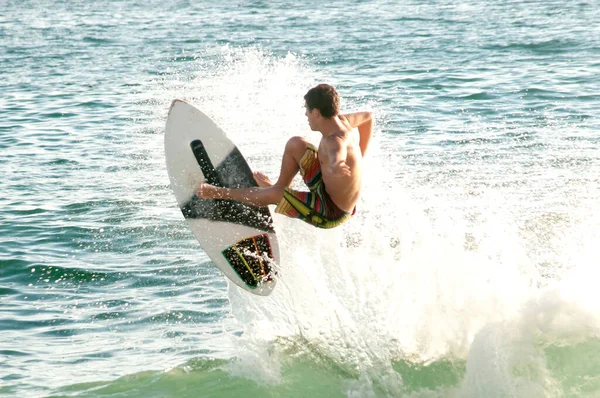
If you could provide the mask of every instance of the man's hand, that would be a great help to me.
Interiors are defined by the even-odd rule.
[[[352,176],[351,175],[351,171],[350,167],[346,164],[346,162],[342,160],[328,167],[329,174],[333,177],[339,178]]]

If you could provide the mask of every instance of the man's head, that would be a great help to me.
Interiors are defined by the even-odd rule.
[[[320,84],[308,91],[304,97],[305,101],[306,113],[310,126],[312,130],[318,130],[318,127],[322,118],[326,119],[330,119],[338,115],[339,111],[339,99],[338,94],[334,88],[327,84]]]

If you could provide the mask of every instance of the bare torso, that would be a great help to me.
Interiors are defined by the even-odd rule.
[[[358,132],[354,131],[342,115],[339,117],[340,125],[340,131],[332,135],[342,143],[342,145],[346,150],[346,156],[345,163],[349,167],[350,171],[349,175],[341,175],[332,173],[328,166],[330,164],[329,153],[329,145],[334,137],[323,137],[318,148],[318,156],[321,168],[324,185],[327,193],[335,204],[341,209],[348,212],[352,212],[358,201],[362,184],[362,156],[359,144],[360,138]]]

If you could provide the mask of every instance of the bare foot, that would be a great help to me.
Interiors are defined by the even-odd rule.
[[[273,184],[272,182],[266,175],[261,172],[254,172],[253,175],[255,180],[259,187],[264,188],[270,187],[274,185]]]
[[[220,188],[209,184],[203,183],[204,184],[200,184],[196,192],[196,193],[199,198],[208,199],[213,199],[221,197],[220,192]]]

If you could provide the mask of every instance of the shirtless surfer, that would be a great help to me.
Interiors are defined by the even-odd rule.
[[[320,132],[322,136],[318,149],[302,137],[293,137],[287,142],[283,156],[281,170],[277,182],[273,184],[263,173],[255,172],[254,177],[259,187],[238,189],[218,187],[208,184],[201,184],[197,190],[198,197],[206,199],[228,199],[256,206],[265,206],[271,204],[277,204],[276,212],[295,218],[299,218],[319,228],[332,228],[340,225],[352,217],[360,194],[362,182],[362,162],[372,135],[373,123],[372,112],[357,112],[343,115],[339,114],[339,95],[331,85],[321,84],[308,91],[304,97],[307,117],[311,130]],[[289,188],[299,170],[309,191],[297,191]],[[358,127],[358,134],[352,130]]]

